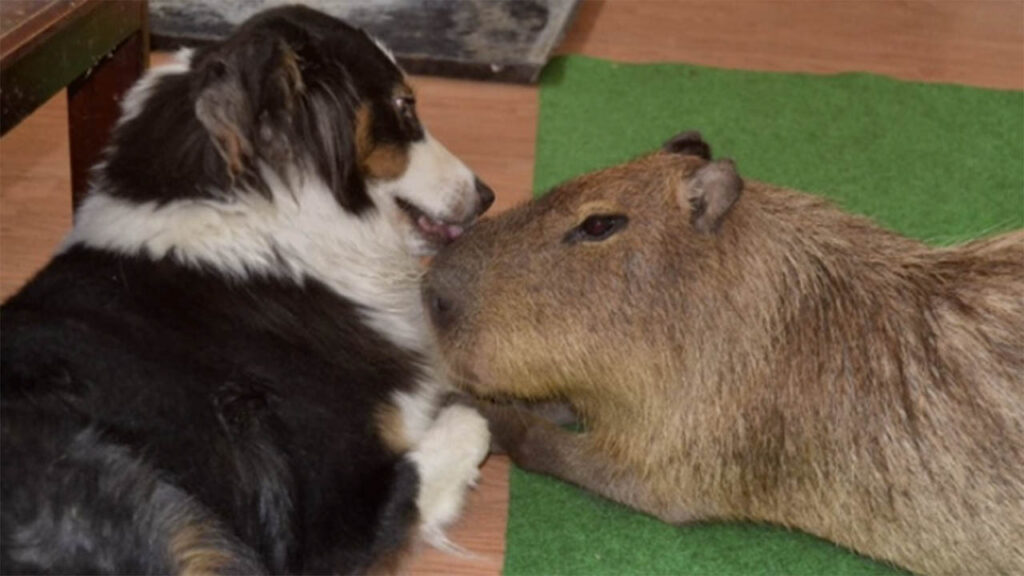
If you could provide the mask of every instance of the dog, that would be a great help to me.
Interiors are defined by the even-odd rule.
[[[2,307],[2,487],[0,551],[4,572],[94,573],[358,573],[395,568],[417,534],[438,545],[475,480],[489,443],[486,421],[468,407],[443,404],[446,386],[418,294],[423,259],[462,234],[493,202],[494,193],[425,129],[416,112],[414,93],[392,55],[368,34],[310,8],[286,7],[256,15],[220,44],[180,52],[172,64],[150,72],[124,97],[122,115],[70,234],[54,258]]]

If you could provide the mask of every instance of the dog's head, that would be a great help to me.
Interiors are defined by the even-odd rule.
[[[409,252],[427,255],[454,238],[493,202],[493,192],[426,130],[417,114],[415,94],[392,56],[369,35],[329,16],[301,6],[266,11],[246,22],[226,41],[183,56],[167,73],[157,73],[140,83],[126,98],[125,110],[102,174],[112,195],[164,204],[185,198],[229,201],[239,193],[257,193],[274,201],[276,183],[312,175],[324,183],[343,210],[358,216],[377,211],[396,229]]]

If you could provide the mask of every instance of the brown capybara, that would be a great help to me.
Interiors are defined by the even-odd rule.
[[[951,248],[932,248],[841,211],[822,198],[740,178],[730,160],[713,161],[699,135],[690,132],[669,142],[663,151],[564,183],[541,199],[481,224],[437,258],[423,288],[444,355],[457,385],[481,397],[567,401],[582,420],[585,433],[569,432],[527,411],[494,405],[486,410],[497,440],[523,468],[558,477],[672,523],[717,519],[761,521],[794,527],[923,574],[1024,574],[1024,230]]]

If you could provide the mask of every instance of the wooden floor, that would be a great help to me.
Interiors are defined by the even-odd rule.
[[[676,61],[730,68],[814,72],[870,71],[913,80],[1024,90],[1024,1],[840,1],[620,0],[607,2],[585,2],[560,51],[631,62]],[[62,93],[0,140],[0,297],[6,298],[48,259],[70,225],[70,195],[65,101]],[[417,77],[415,81],[422,117],[435,135],[479,173],[497,192],[496,211],[526,199],[531,187],[538,100],[536,88]],[[507,460],[491,457],[465,516],[451,533],[454,541],[470,551],[465,558],[425,549],[412,564],[411,572],[426,574],[498,574],[502,562],[507,501]],[[166,57],[157,53],[154,63]]]

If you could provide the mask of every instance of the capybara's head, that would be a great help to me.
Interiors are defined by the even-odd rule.
[[[744,187],[731,160],[710,161],[710,149],[695,131],[674,137],[659,151],[623,165],[588,174],[558,186],[542,198],[484,222],[436,258],[424,284],[424,297],[455,383],[477,394],[545,398],[579,395],[616,382],[626,385],[638,365],[658,366],[655,355],[670,354],[684,327],[675,324],[694,297],[696,288],[689,280],[710,264],[707,252],[728,222],[726,217]]]

